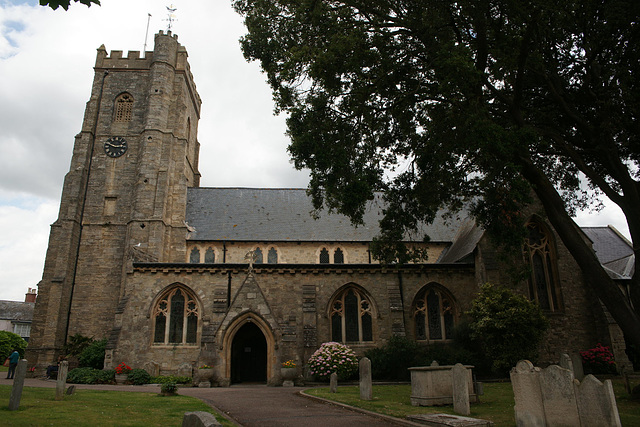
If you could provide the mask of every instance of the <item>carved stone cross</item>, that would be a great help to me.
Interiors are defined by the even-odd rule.
[[[255,250],[251,250],[245,255],[244,259],[249,261],[249,273],[253,273],[253,264],[256,263],[257,259],[257,255],[255,252]]]

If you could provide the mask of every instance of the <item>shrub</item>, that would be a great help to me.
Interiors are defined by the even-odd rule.
[[[372,375],[374,379],[395,380],[408,380],[410,377],[409,367],[424,365],[425,353],[424,348],[417,343],[404,337],[393,336],[383,347],[368,350],[365,354],[371,361],[372,371]]]
[[[24,357],[24,353],[27,343],[23,338],[16,334],[11,332],[5,331],[0,331],[0,358],[2,359],[2,363],[12,353],[14,349],[18,351],[21,358]]]
[[[151,375],[143,369],[132,369],[128,374],[127,379],[131,384],[136,385],[142,385],[150,383],[151,379]]]
[[[102,369],[104,366],[105,349],[107,341],[107,339],[100,339],[102,340],[93,341],[82,350],[78,357],[79,367],[90,367],[96,369]]]
[[[155,384],[165,384],[170,383],[183,384],[187,384],[191,382],[193,378],[186,376],[158,376],[150,378],[150,383]]]
[[[470,326],[472,332],[471,337],[481,343],[482,350],[492,361],[492,369],[495,373],[506,374],[519,360],[526,359],[535,363],[538,346],[548,326],[548,322],[538,305],[506,288],[486,284],[481,287],[480,292],[473,301],[469,314],[472,320]]]
[[[358,361],[355,353],[348,346],[335,342],[328,342],[322,344],[319,349],[313,353],[308,362],[310,370],[310,374],[321,380],[328,380],[332,372],[336,372],[339,379],[344,380],[349,379],[358,372]]]
[[[166,394],[175,394],[177,391],[177,387],[176,383],[166,383],[161,385],[161,393]]]
[[[63,353],[68,356],[78,356],[95,340],[91,337],[87,337],[80,334],[76,334],[67,338],[67,342],[63,348]]]
[[[613,353],[609,347],[598,343],[594,348],[579,352],[582,358],[584,370],[586,374],[615,374],[617,371]]]
[[[69,371],[67,378],[67,383],[80,384],[94,384],[98,382],[101,377],[103,371],[96,369],[88,367],[81,368],[76,368]]]
[[[115,370],[100,370],[97,374],[97,378],[96,382],[100,384],[111,384],[115,382]]]

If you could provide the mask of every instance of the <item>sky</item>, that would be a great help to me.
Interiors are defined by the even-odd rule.
[[[274,115],[270,89],[257,63],[248,63],[242,56],[238,40],[246,32],[241,17],[231,8],[231,0],[177,0],[172,3],[155,0],[101,0],[101,6],[72,3],[68,11],[39,6],[37,0],[0,0],[0,300],[23,301],[28,288],[35,288],[42,277],[50,226],[57,218],[64,175],[68,172],[75,135],[80,131],[86,103],[89,99],[97,48],[104,44],[107,50],[140,51],[153,49],[153,36],[160,30],[167,31],[168,5],[176,8],[172,31],[187,50],[192,73],[203,102],[199,127],[201,187],[305,188],[308,183],[308,172],[295,170],[288,157],[285,117]],[[628,236],[626,223],[619,209],[609,207],[597,214],[585,212],[578,215],[577,222],[582,226],[601,226],[611,224]]]

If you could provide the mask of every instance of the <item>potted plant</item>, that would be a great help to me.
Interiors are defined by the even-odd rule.
[[[194,386],[199,386],[199,384],[204,382],[208,382],[212,385],[214,383],[215,371],[212,366],[206,365],[208,364],[203,364],[197,368],[194,374],[193,383]]]
[[[115,375],[116,384],[120,385],[125,383],[127,379],[129,372],[133,369],[127,365],[123,362],[118,365],[115,369],[116,374]]]
[[[292,385],[293,382],[298,376],[295,362],[292,360],[287,360],[281,364],[281,376],[284,382],[288,382],[292,383],[286,385]]]

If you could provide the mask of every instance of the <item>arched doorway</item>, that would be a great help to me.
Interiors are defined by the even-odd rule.
[[[263,333],[257,325],[251,322],[247,322],[237,331],[233,338],[231,349],[231,383],[250,382],[265,382],[267,378],[267,342]]]

